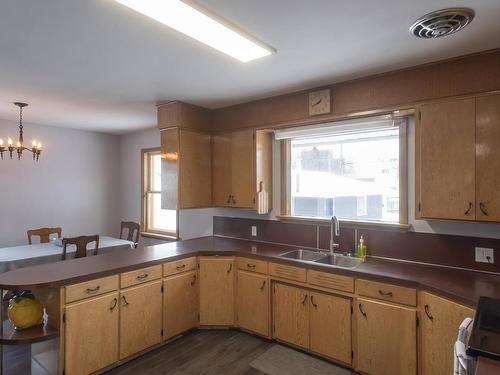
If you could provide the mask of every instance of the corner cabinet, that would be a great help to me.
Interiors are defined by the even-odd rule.
[[[426,292],[419,292],[420,318],[420,355],[420,375],[431,375],[452,374],[454,369],[453,366],[453,349],[456,339],[459,326],[466,317],[474,318],[474,310],[443,298],[434,295]]]
[[[246,271],[239,270],[237,274],[237,301],[236,305],[237,311],[237,322],[238,327],[269,338],[270,297],[269,279],[267,275],[261,275]]]
[[[272,207],[272,136],[270,132],[250,129],[246,130],[219,133],[213,136],[213,205],[217,207],[231,207],[256,209],[259,202],[258,192],[263,191],[267,193],[266,202],[262,202],[269,212]]]
[[[234,257],[213,256],[215,257],[199,257],[200,293],[200,325],[209,326],[234,326],[235,316],[234,302],[235,300],[235,261]]]
[[[500,145],[500,95],[489,95],[472,98],[463,98],[423,105],[419,109],[416,124],[416,218],[447,219],[474,221],[500,221],[500,196],[495,192],[500,180],[497,171],[500,166],[500,155],[496,151]]]

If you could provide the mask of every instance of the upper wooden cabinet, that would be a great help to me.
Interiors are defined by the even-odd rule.
[[[199,208],[212,206],[211,180],[212,176],[211,167],[211,136],[205,133],[179,128],[172,128],[161,131],[162,164],[162,208],[169,209]]]
[[[454,369],[453,366],[453,348],[459,326],[466,317],[474,318],[474,310],[456,303],[426,292],[419,292],[419,299],[421,323],[419,330],[420,336],[419,344],[420,342],[419,360],[420,375],[431,375],[452,374]]]
[[[267,202],[268,210],[272,209],[272,137],[270,132],[250,129],[240,131],[219,133],[213,136],[213,206],[221,207],[257,208],[259,198],[257,193],[262,190],[267,192]]]
[[[416,123],[416,218],[426,218],[489,221],[500,221],[500,196],[495,193],[500,179],[496,171],[500,166],[500,155],[497,151],[500,144],[500,95],[458,99],[421,106]]]
[[[204,131],[210,131],[212,122],[212,114],[210,110],[190,104],[178,101],[173,101],[158,106],[157,114],[158,126],[159,129],[166,129],[174,127],[177,127],[193,129]]]

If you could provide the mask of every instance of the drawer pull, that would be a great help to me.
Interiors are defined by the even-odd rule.
[[[115,297],[112,301],[110,308],[110,311],[113,311],[116,307],[118,303],[118,299],[116,298]]]
[[[147,273],[145,274],[139,275],[135,278],[140,281],[145,279],[148,278],[149,275]]]
[[[256,265],[254,264],[247,264],[247,268],[254,269],[256,268]]]
[[[359,310],[365,319],[366,317],[367,319],[367,315],[364,311],[361,303],[359,303],[358,306]]]
[[[123,306],[128,306],[129,305],[128,301],[127,301],[125,296],[123,295],[122,294],[122,298],[125,305]]]
[[[430,313],[429,309],[429,305],[425,305],[424,308],[425,313],[429,320],[433,321],[434,318],[433,317]]]
[[[196,282],[197,276],[195,275],[193,275],[193,279],[190,284],[192,286],[194,286]]]
[[[87,288],[86,291],[88,294],[92,294],[98,292],[100,290],[100,286],[99,285],[94,288]]]
[[[393,297],[393,293],[391,292],[383,292],[383,291],[379,289],[378,291],[380,295],[384,297],[388,297],[392,298]]]
[[[262,286],[261,284],[260,290],[263,291],[265,287],[266,283],[266,281],[263,281]]]
[[[488,216],[488,214],[486,210],[485,205],[483,202],[480,202],[480,209],[483,215]]]
[[[176,266],[176,270],[181,271],[179,270],[183,270],[186,266],[185,264],[181,264],[183,265]]]
[[[472,211],[473,205],[472,201],[471,203],[470,201],[469,204],[468,208],[464,213],[464,215],[468,216]]]

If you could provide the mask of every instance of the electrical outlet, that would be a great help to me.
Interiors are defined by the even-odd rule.
[[[478,262],[489,263],[493,264],[494,262],[494,250],[493,248],[489,248],[475,247],[475,261]]]
[[[257,235],[257,227],[255,226],[251,226],[251,235],[254,237],[258,236]]]

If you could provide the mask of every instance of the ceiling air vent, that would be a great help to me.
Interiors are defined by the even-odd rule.
[[[409,29],[410,33],[420,38],[436,38],[452,34],[467,26],[472,20],[474,16],[474,11],[467,8],[450,8],[431,12],[417,19]]]

